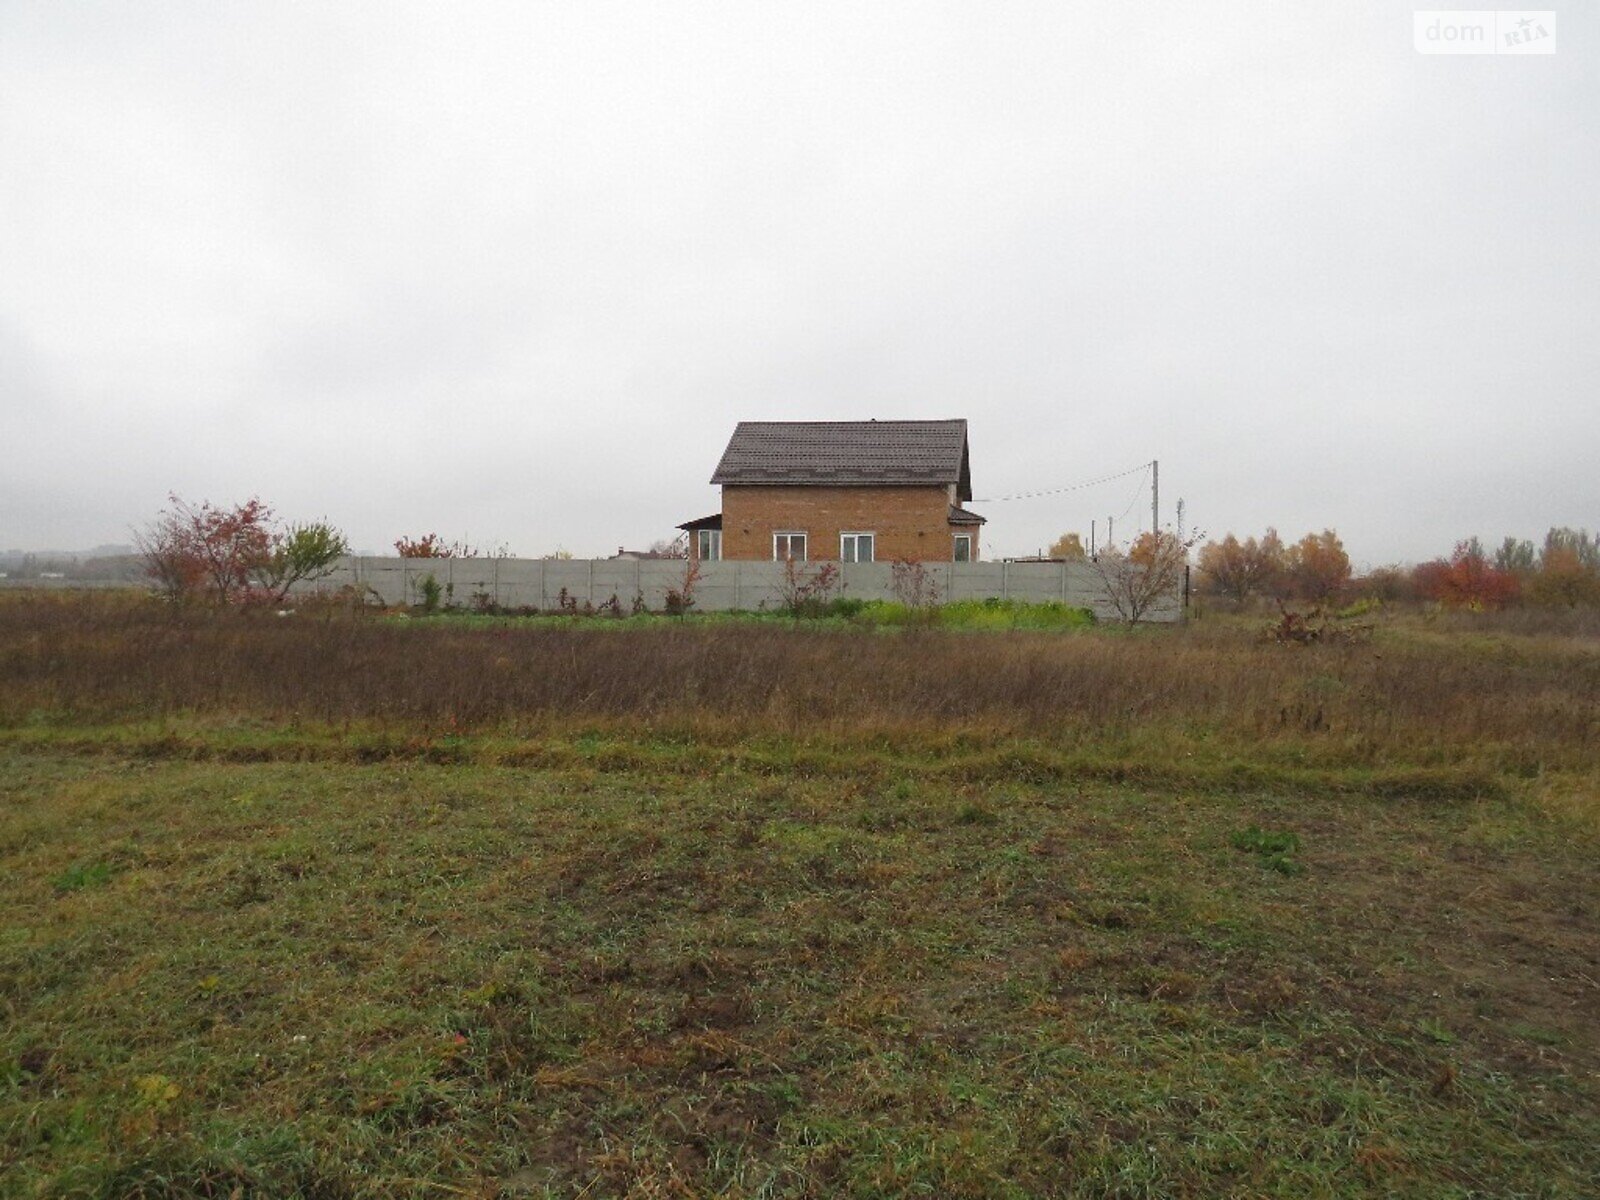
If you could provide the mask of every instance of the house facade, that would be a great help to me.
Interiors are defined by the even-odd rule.
[[[979,533],[985,519],[961,507],[972,495],[965,419],[919,421],[741,422],[736,428],[710,482],[721,487],[722,511],[678,526],[688,534],[690,557],[703,561],[727,560],[940,561],[977,561],[980,552]]]

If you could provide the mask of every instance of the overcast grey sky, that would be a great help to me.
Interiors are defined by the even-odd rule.
[[[478,4],[0,3],[0,547],[71,547],[123,540],[174,492],[223,502],[260,494],[288,518],[330,517],[367,550],[428,530],[537,555],[562,546],[583,556],[647,542],[718,506],[709,477],[735,420],[967,416],[978,498],[1061,486],[1160,458],[1164,511],[1184,496],[1191,522],[1214,533],[1337,527],[1358,562],[1430,557],[1467,534],[1539,536],[1548,524],[1600,525],[1599,56],[1591,7],[1562,10],[1555,56],[1423,57],[1412,48],[1412,4]],[[1056,497],[986,505],[988,554],[1023,553],[1104,515],[1149,519],[1133,477]]]

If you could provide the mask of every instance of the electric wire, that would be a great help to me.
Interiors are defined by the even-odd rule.
[[[1150,464],[1146,463],[1126,470],[1089,480],[1053,488],[1022,492],[970,501],[974,504],[987,504],[1057,495],[1099,485],[1149,470]]]

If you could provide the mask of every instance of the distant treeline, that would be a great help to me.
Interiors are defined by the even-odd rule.
[[[53,579],[86,582],[147,582],[148,576],[144,561],[138,554],[130,552],[125,554],[89,555],[38,553],[0,554],[0,578],[7,582],[46,581]]]
[[[1476,536],[1457,543],[1450,555],[1418,564],[1389,564],[1356,576],[1337,533],[1329,529],[1289,545],[1274,530],[1242,540],[1230,533],[1199,548],[1197,584],[1202,593],[1231,599],[1242,604],[1256,598],[1325,604],[1331,602],[1427,602],[1472,609],[1500,608],[1521,604],[1555,607],[1600,606],[1600,535],[1579,529],[1552,527],[1540,544],[1509,536],[1491,550]]]

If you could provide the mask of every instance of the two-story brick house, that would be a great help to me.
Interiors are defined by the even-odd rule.
[[[960,506],[972,497],[965,419],[913,421],[741,422],[736,428],[710,482],[722,488],[722,511],[678,527],[689,534],[691,557],[705,561],[726,560],[951,561],[976,561],[979,556],[979,531],[985,519]]]

